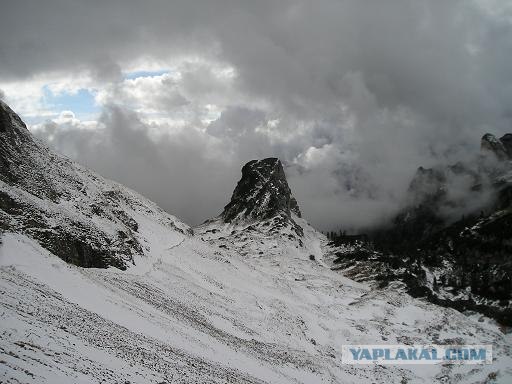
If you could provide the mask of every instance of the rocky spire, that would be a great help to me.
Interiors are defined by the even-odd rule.
[[[222,219],[226,222],[235,222],[247,219],[252,220],[265,220],[280,215],[290,218],[292,217],[292,213],[300,217],[301,213],[297,202],[293,196],[287,182],[281,161],[276,158],[267,158],[262,160],[253,160],[247,163],[242,169],[242,176],[233,193],[231,200],[221,215]]]

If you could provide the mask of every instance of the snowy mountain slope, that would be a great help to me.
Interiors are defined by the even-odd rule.
[[[508,383],[512,375],[512,338],[486,317],[469,316],[410,297],[397,283],[381,291],[366,283],[357,283],[328,268],[325,261],[326,239],[296,214],[288,195],[268,214],[227,222],[221,217],[208,221],[192,234],[188,227],[147,200],[122,186],[105,180],[69,161],[52,154],[38,143],[6,146],[2,140],[3,161],[1,190],[4,198],[1,208],[3,230],[0,236],[0,382],[12,383],[282,383],[483,382],[495,376],[497,382]],[[492,365],[472,366],[350,366],[341,364],[341,345],[358,344],[451,344],[493,344],[495,360]],[[51,239],[66,235],[82,244],[88,244],[89,237],[98,250],[124,262],[125,271],[109,259],[99,268],[82,268],[33,234],[46,229]],[[120,229],[141,246],[129,247],[134,263],[120,255],[114,241]],[[19,158],[19,148],[34,148],[28,160]],[[282,174],[275,182],[285,191],[287,186]],[[47,195],[45,183],[59,193]],[[36,214],[42,216],[33,223],[29,219]],[[35,167],[42,158],[46,168]],[[16,120],[12,112],[1,115]],[[99,205],[99,211],[90,205]]]
[[[488,320],[483,321],[412,298],[396,288],[377,290],[349,280],[310,259],[303,250],[280,244],[282,254],[242,255],[234,250],[214,249],[207,243],[194,238],[188,238],[152,256],[153,264],[143,268],[136,267],[123,271],[112,269],[86,269],[66,264],[23,235],[5,233],[0,251],[0,288],[2,295],[0,315],[2,324],[0,373],[6,382],[42,383],[107,381],[112,383],[209,382],[334,383],[398,382],[404,378],[411,382],[431,382],[444,379],[453,382],[482,382],[494,371],[503,383],[512,376],[511,336],[502,334],[498,327]],[[346,366],[341,364],[341,345],[347,343],[433,343],[494,344],[495,364],[482,366],[407,366],[398,367]]]
[[[4,103],[0,100],[0,130],[2,137],[0,144],[0,229],[23,233],[35,239],[45,248],[67,261],[85,267],[104,267],[112,265],[122,269],[134,264],[136,257],[145,255],[147,242],[140,234],[138,219],[142,218],[160,223],[168,228],[170,236],[180,236],[191,231],[189,227],[165,212],[150,201],[125,187],[108,180],[59,155],[54,154],[45,146],[34,139],[18,116]]]

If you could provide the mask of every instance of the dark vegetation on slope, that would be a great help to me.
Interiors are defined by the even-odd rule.
[[[425,169],[420,167],[409,188],[409,206],[386,228],[368,231],[369,240],[359,239],[358,245],[349,251],[336,249],[349,243],[350,238],[339,236],[332,237],[331,247],[336,256],[335,268],[349,270],[349,274],[355,278],[377,280],[382,287],[394,281],[402,281],[413,296],[426,298],[435,303],[463,311],[468,310],[478,311],[496,319],[503,324],[512,326],[512,134],[508,134],[499,139],[487,133],[482,139],[481,152],[475,164],[467,165],[460,163],[445,168]],[[455,182],[459,178],[466,181],[463,198],[455,199],[449,188],[463,188]],[[466,208],[464,214],[457,218],[446,213],[461,211],[461,207]]]

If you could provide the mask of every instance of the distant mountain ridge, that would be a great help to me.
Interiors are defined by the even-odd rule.
[[[473,163],[458,163],[449,166],[426,169],[420,166],[409,186],[407,207],[395,217],[390,226],[382,229],[370,231],[371,244],[360,244],[341,251],[334,243],[335,268],[343,270],[350,269],[349,275],[357,279],[376,279],[383,286],[395,281],[403,281],[412,295],[425,297],[437,304],[449,306],[462,310],[475,310],[496,318],[504,324],[512,325],[512,164],[510,154],[512,134],[507,134],[498,140],[492,133],[482,136],[480,154]]]

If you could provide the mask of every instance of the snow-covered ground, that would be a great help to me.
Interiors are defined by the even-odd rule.
[[[480,316],[469,316],[410,297],[397,287],[380,290],[348,279],[324,265],[322,253],[323,236],[300,219],[294,218],[304,229],[304,247],[297,246],[296,241],[285,236],[268,235],[262,230],[246,231],[216,222],[197,229],[195,236],[173,230],[153,218],[132,213],[139,226],[138,237],[146,252],[126,272],[115,269],[86,269],[70,265],[40,247],[36,242],[21,234],[4,233],[0,247],[0,381],[7,383],[231,383],[257,382],[280,383],[379,383],[484,382],[496,374],[496,382],[510,383],[512,379],[512,335],[503,333],[495,323]],[[495,361],[490,365],[469,365],[351,366],[341,364],[341,345],[346,344],[493,344]]]
[[[192,231],[187,225],[130,189],[106,179],[55,153],[33,139],[19,117],[0,100],[0,164],[0,302],[0,383],[303,383],[512,382],[512,337],[490,320],[477,315],[469,316],[410,297],[397,285],[383,290],[348,279],[330,268],[326,239],[295,214],[299,214],[282,169],[277,159],[254,164],[271,166],[269,176],[258,174],[255,191],[262,194],[252,203],[267,207],[261,220],[247,221],[244,209],[256,195],[241,195],[235,204],[241,218],[224,225],[222,218],[211,220]],[[493,365],[399,366],[351,366],[340,363],[343,344],[435,344],[493,344]],[[106,269],[82,268],[63,261],[85,266],[118,266]]]

